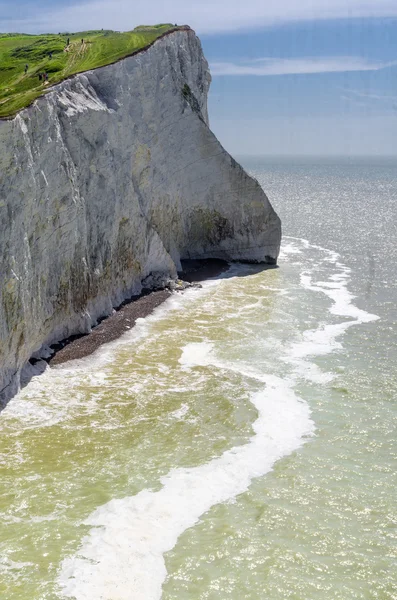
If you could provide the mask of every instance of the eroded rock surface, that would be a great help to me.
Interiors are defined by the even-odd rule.
[[[200,42],[192,30],[174,32],[159,40],[146,51],[115,64],[76,76],[60,84],[12,120],[0,122],[0,402],[4,402],[18,390],[22,369],[32,355],[38,356],[52,343],[76,333],[87,332],[99,317],[109,314],[114,306],[142,290],[142,281],[175,278],[181,259],[213,258],[274,262],[278,256],[280,241],[280,222],[258,183],[247,175],[219,143],[208,127],[207,99],[210,77]]]

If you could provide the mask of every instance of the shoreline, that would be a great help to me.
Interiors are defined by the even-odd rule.
[[[116,340],[134,327],[137,319],[149,316],[155,309],[169,298],[174,292],[167,288],[162,290],[147,291],[124,302],[108,316],[99,321],[90,333],[73,336],[50,346],[54,353],[45,361],[51,366],[61,365],[69,361],[84,358],[92,354],[103,345]],[[227,270],[231,266],[228,262],[218,259],[206,259],[204,260],[190,260],[182,261],[183,270],[179,275],[181,280],[191,285],[218,276]]]

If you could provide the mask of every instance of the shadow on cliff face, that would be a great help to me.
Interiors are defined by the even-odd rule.
[[[182,270],[178,274],[179,278],[190,283],[200,282],[210,278],[216,277],[226,272],[230,267],[229,263],[224,260],[218,259],[207,259],[201,260],[187,259],[181,261]]]
[[[255,263],[248,261],[239,261],[235,263],[229,263],[221,259],[205,259],[199,260],[191,259],[181,260],[182,271],[177,274],[183,280],[191,283],[203,281],[210,278],[214,278],[222,275],[222,278],[237,277],[245,277],[248,275],[255,274],[270,269],[279,268],[276,264]],[[247,265],[247,270],[238,271],[231,269],[232,264],[240,264]]]

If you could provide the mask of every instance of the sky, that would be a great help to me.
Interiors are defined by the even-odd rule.
[[[397,0],[243,0],[147,0],[141,3],[134,0],[15,0],[6,3],[0,0],[0,32],[14,31],[36,33],[108,28],[123,31],[141,24],[168,22],[190,25],[200,36],[213,78],[209,101],[210,125],[227,150],[238,155],[397,155]]]

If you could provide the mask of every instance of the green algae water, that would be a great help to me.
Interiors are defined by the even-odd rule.
[[[397,598],[396,472],[397,250],[395,224],[397,217],[397,174],[392,164],[277,162],[252,159],[245,164],[263,185],[283,221],[285,234],[278,269],[234,265],[221,279],[205,282],[202,289],[174,296],[117,342],[105,346],[95,356],[50,370],[32,381],[0,414],[0,597],[9,600],[97,600],[340,599],[391,600]]]

